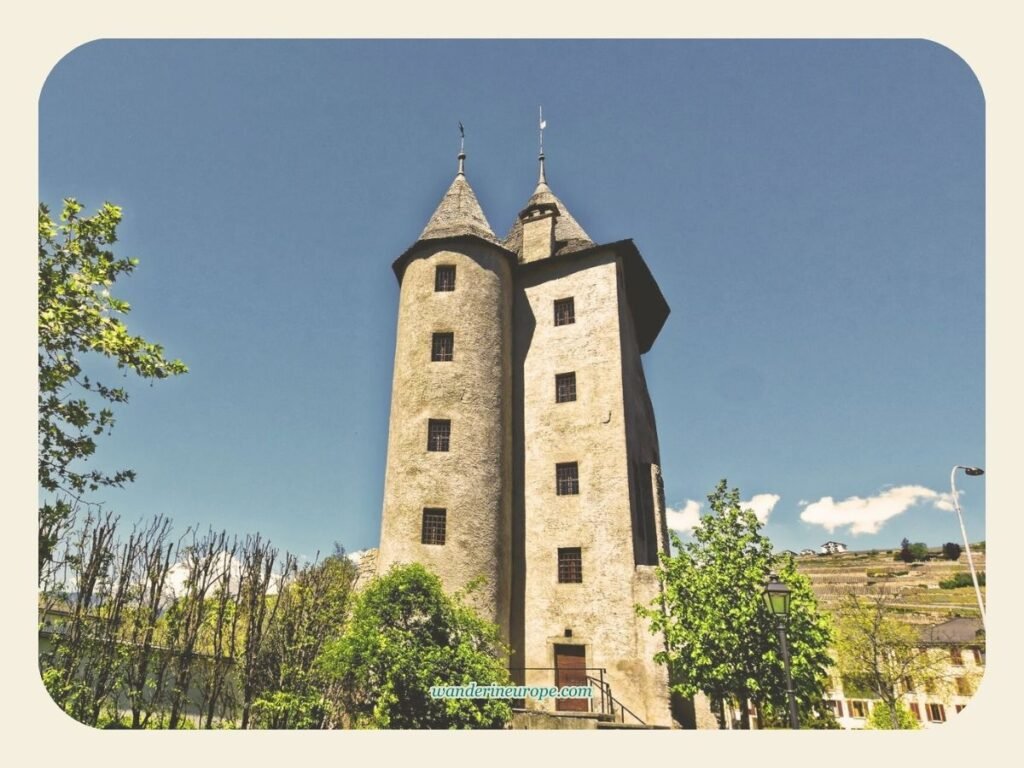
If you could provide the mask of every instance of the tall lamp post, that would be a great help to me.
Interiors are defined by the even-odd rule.
[[[788,618],[790,605],[790,589],[773,573],[765,588],[764,597],[765,603],[769,610],[776,618],[785,672],[789,707],[790,727],[794,729],[799,729],[796,703],[790,666],[790,660],[786,632],[786,623]]]
[[[968,476],[980,476],[984,474],[984,469],[977,467],[969,467],[961,465],[955,465],[951,472],[951,485],[953,502],[956,510],[963,538],[969,566],[980,612],[983,628],[986,628],[986,615],[978,580],[960,506],[958,502],[958,495],[955,484],[956,471],[962,468]]]

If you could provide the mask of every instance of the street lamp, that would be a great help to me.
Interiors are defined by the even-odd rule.
[[[795,696],[790,668],[790,659],[786,635],[786,623],[789,614],[791,590],[784,583],[779,580],[777,575],[773,573],[765,589],[763,597],[768,610],[776,617],[785,672],[789,707],[790,725],[792,729],[799,729]]]
[[[957,513],[966,551],[970,570],[980,612],[983,628],[986,628],[986,616],[977,576],[959,503],[955,482],[956,470],[963,469],[968,476],[982,476],[984,472],[983,468],[955,465],[951,472],[951,485],[953,502]]]

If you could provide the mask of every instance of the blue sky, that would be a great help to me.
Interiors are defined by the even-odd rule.
[[[188,376],[150,386],[128,382],[133,397],[95,461],[137,468],[137,483],[106,498],[127,521],[164,512],[177,522],[267,534],[281,548],[308,556],[339,542],[351,550],[377,545],[398,293],[390,262],[414,241],[455,173],[459,120],[466,124],[467,175],[494,230],[504,236],[536,183],[537,105],[545,105],[548,182],[596,242],[634,238],[673,311],[644,363],[658,421],[667,497],[676,524],[687,521],[722,476],[756,504],[777,547],[798,549],[836,538],[855,548],[895,547],[904,536],[935,545],[960,539],[955,515],[948,510],[949,472],[954,463],[984,465],[984,101],[970,68],[946,48],[924,41],[698,41],[101,41],[74,50],[55,67],[40,97],[40,199],[57,209],[62,196],[75,196],[92,210],[106,199],[125,208],[117,253],[139,257],[140,268],[114,292],[134,305],[127,324],[191,366]],[[970,539],[984,539],[985,480],[959,478]]]

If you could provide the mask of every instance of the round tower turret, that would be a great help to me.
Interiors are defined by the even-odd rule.
[[[497,623],[508,640],[511,552],[512,452],[511,415],[512,296],[514,256],[498,243],[464,174],[464,155],[460,153],[458,173],[418,240],[393,264],[400,289],[378,574],[396,563],[420,562],[439,576],[449,593],[483,577],[470,600],[486,618]]]

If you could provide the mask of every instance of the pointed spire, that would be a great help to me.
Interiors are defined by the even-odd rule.
[[[453,181],[419,237],[419,241],[464,235],[473,235],[497,244],[499,239],[493,232],[465,175],[464,127],[459,121],[460,141],[460,151],[458,155],[458,171]]]
[[[554,225],[554,253],[565,253],[593,246],[593,242],[576,220],[572,216],[562,201],[556,197],[548,185],[546,177],[545,156],[543,146],[543,133],[546,126],[541,106],[539,112],[539,173],[537,185],[526,206],[517,219],[503,241],[504,246],[523,257],[523,217],[537,206],[554,207],[558,210]]]

